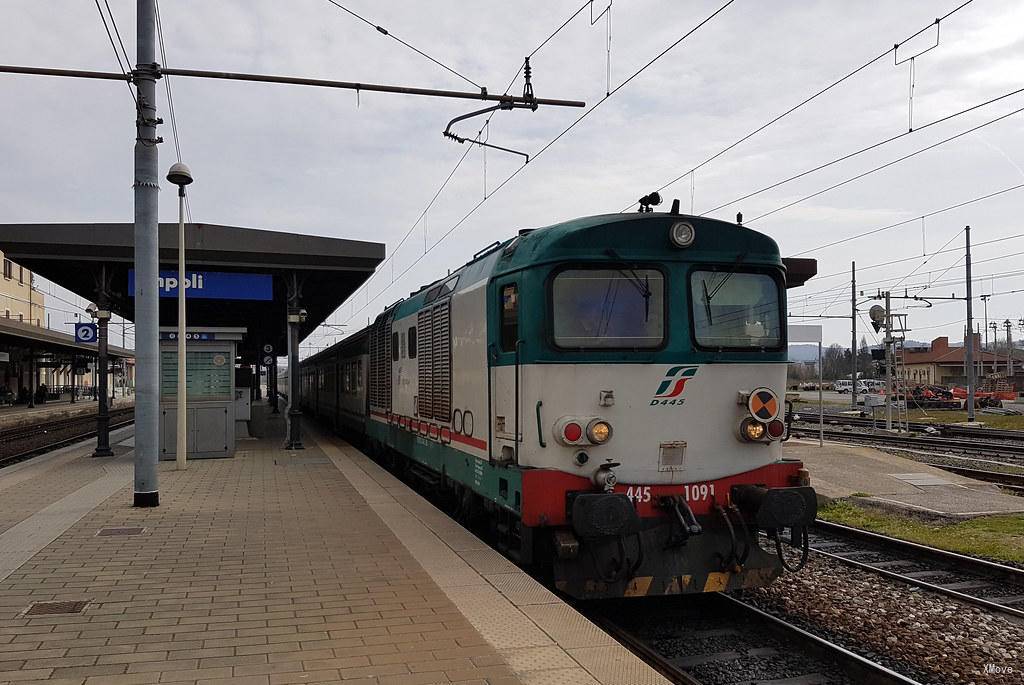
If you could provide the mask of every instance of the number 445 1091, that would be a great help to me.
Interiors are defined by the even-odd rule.
[[[683,485],[683,494],[686,500],[691,502],[702,501],[715,497],[715,488],[713,483],[700,483]],[[636,503],[645,503],[650,502],[652,497],[651,486],[628,486],[626,490],[625,495],[632,501]]]

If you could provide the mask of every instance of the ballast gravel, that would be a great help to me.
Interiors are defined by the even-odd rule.
[[[827,639],[924,682],[945,685],[1024,685],[1024,622],[856,569],[845,566],[832,560],[812,555],[804,569],[796,574],[786,574],[769,587],[748,591],[743,598],[758,606]]]

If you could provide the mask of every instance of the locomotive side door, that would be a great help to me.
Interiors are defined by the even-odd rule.
[[[491,445],[490,458],[492,462],[516,463],[522,436],[522,428],[520,359],[523,343],[521,335],[520,273],[496,279],[491,300],[493,330],[488,348]]]

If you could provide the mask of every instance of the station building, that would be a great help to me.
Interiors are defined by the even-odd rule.
[[[32,271],[10,260],[0,251],[3,268],[0,283],[0,311],[5,319],[26,322],[41,327],[46,321],[45,295],[36,290]]]
[[[909,384],[930,384],[946,386],[966,384],[966,347],[962,345],[951,345],[947,336],[941,336],[932,340],[927,348],[906,348],[901,373]],[[982,379],[993,377],[1008,380],[1019,391],[1024,389],[1024,355],[1015,349],[1014,360],[1014,373],[1007,379],[1008,358],[1005,352],[996,353],[992,351],[983,349],[980,335],[974,334],[974,361],[978,369],[978,377]]]
[[[36,395],[33,401],[69,400],[73,392],[78,397],[91,396],[98,383],[96,376],[95,347],[76,343],[73,335],[52,329],[46,305],[46,295],[36,288],[35,272],[13,260],[1,251],[2,275],[0,279],[0,406],[28,402],[28,393]],[[109,385],[117,395],[130,395],[134,376],[133,355],[127,350],[119,348],[113,351]],[[67,313],[61,310],[61,317]]]

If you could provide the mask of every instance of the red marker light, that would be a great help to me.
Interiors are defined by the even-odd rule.
[[[771,439],[777,439],[781,438],[785,430],[785,424],[780,420],[776,419],[767,424],[767,430],[768,434]]]
[[[580,440],[583,434],[583,430],[580,424],[573,422],[568,422],[563,429],[563,436],[566,441],[570,443],[574,443]]]

